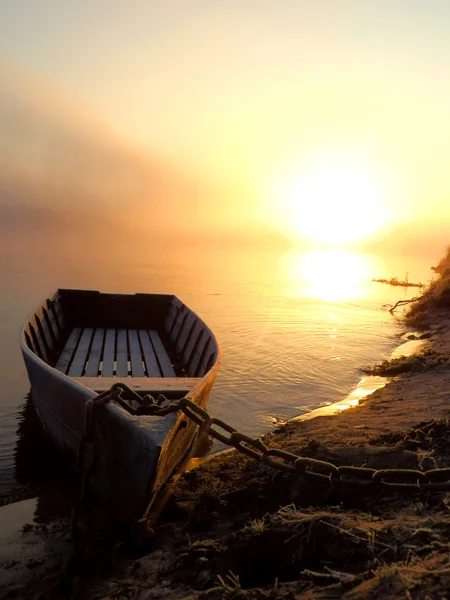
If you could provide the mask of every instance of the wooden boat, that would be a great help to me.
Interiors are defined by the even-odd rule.
[[[221,362],[221,351],[215,336],[200,318],[174,295],[140,294],[130,295],[101,293],[94,291],[60,289],[37,309],[25,323],[21,335],[21,347],[31,386],[33,402],[46,431],[75,468],[79,465],[80,444],[85,434],[87,403],[119,381],[141,394],[149,393],[155,396],[162,394],[172,401],[186,396],[202,409],[206,405]],[[96,410],[92,465],[90,471],[89,488],[106,502],[118,518],[124,521],[139,519],[150,502],[158,493],[189,451],[197,426],[180,411],[164,416],[136,415],[118,402],[111,402]]]

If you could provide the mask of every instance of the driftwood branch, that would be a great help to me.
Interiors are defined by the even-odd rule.
[[[422,297],[423,296],[419,296],[408,300],[400,300],[395,303],[389,310],[389,311],[392,315],[393,313],[398,306],[409,304],[417,301],[421,299]]]

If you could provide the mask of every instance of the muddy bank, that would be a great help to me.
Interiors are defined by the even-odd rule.
[[[318,468],[319,477],[303,472],[292,473],[268,467],[232,450],[182,475],[171,491],[170,499],[152,534],[146,537],[135,535],[123,541],[113,541],[107,517],[100,507],[89,506],[83,522],[83,547],[66,544],[70,531],[69,516],[60,519],[54,546],[49,528],[49,561],[29,570],[38,569],[38,577],[21,573],[21,579],[3,587],[3,598],[55,598],[156,600],[160,599],[275,598],[294,599],[367,598],[447,598],[450,587],[450,489],[426,490],[415,485],[423,472],[450,467],[450,322],[444,301],[424,305],[428,346],[419,358],[383,365],[383,369],[396,369],[392,381],[363,400],[360,405],[337,414],[290,422],[262,439],[267,446],[341,467],[363,467],[362,471],[346,471],[347,475],[337,477],[333,469]],[[363,476],[370,470],[395,469],[419,472],[408,479],[402,471],[385,481],[414,484],[410,487],[391,487]],[[450,471],[434,471],[434,483],[450,481]],[[443,278],[438,290],[446,289]]]
[[[39,568],[39,581],[34,577],[6,592],[5,598],[64,598],[108,599],[131,598],[141,600],[164,598],[416,598],[444,598],[450,585],[450,496],[447,491],[393,490],[380,486],[344,485],[295,473],[291,474],[271,469],[234,451],[212,459],[202,466],[183,475],[172,491],[172,496],[146,548],[125,544],[109,545],[94,539],[78,558],[78,564],[69,568],[72,548],[60,546],[60,555]],[[441,365],[427,371],[406,373],[368,397],[362,405],[337,415],[292,422],[265,437],[264,442],[271,447],[339,465],[352,465],[378,469],[392,468],[425,470],[450,467],[450,370]],[[69,522],[61,523],[60,538],[69,531]],[[437,332],[430,340],[443,342]]]

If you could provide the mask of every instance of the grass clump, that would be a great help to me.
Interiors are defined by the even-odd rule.
[[[239,593],[241,589],[241,585],[240,583],[239,576],[235,574],[231,571],[223,578],[219,574],[217,577],[217,585],[207,591],[208,594],[216,592],[222,593],[227,597],[235,597],[237,593]]]
[[[251,521],[248,525],[244,526],[243,531],[249,531],[254,534],[256,534],[263,533],[265,529],[265,519],[263,518],[256,518]]]
[[[428,325],[431,320],[435,319],[437,313],[450,312],[450,245],[445,255],[436,267],[431,268],[438,275],[437,279],[432,280],[419,300],[412,305],[405,316],[406,322],[410,325],[416,327],[423,327]]]
[[[391,377],[402,374],[412,372],[417,372],[432,369],[439,367],[450,367],[450,356],[438,353],[430,349],[421,353],[408,356],[385,360],[377,364],[368,366],[361,369],[366,375],[371,375]]]

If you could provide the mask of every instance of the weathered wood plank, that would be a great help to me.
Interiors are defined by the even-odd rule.
[[[81,328],[77,327],[72,330],[60,356],[58,360],[55,368],[61,372],[66,373],[75,351],[81,332]]]
[[[91,328],[84,328],[77,347],[71,364],[69,370],[69,375],[72,377],[77,377],[82,376],[84,370],[90,347],[94,330]]]
[[[182,348],[185,342],[188,335],[189,330],[196,318],[192,312],[188,310],[183,316],[180,326],[175,338],[175,345],[177,353]]]
[[[29,334],[25,331],[24,334],[26,343],[28,348],[34,352],[34,350],[31,339]]]
[[[186,370],[188,374],[195,373],[196,368],[198,361],[200,353],[199,349],[204,335],[206,334],[204,325],[202,325],[201,328],[196,336],[192,347],[189,352],[186,364]]]
[[[99,371],[99,367],[101,355],[102,352],[105,330],[100,328],[95,330],[94,336],[91,349],[89,354],[88,359],[85,375],[88,376],[97,376]]]
[[[51,309],[51,305],[48,299],[46,302],[47,308],[43,308],[43,314],[48,326],[52,336],[54,342],[58,341],[61,336],[61,332],[53,313]]]
[[[60,299],[55,299],[52,303],[52,307],[54,311],[55,317],[60,328],[63,329],[65,328],[67,324],[63,309],[62,308]]]
[[[163,345],[159,335],[156,331],[150,329],[149,335],[153,345],[162,373],[164,377],[176,377],[175,371],[170,360],[168,355]]]
[[[195,362],[193,360],[192,368],[195,369],[195,376],[198,377],[203,376],[206,372],[207,358],[207,353],[212,340],[211,335],[207,339],[199,358],[197,366],[195,366]]]
[[[28,331],[25,331],[25,337],[28,348],[35,354],[38,355],[38,353],[36,349],[31,336],[31,332],[29,326],[28,327]]]
[[[126,377],[128,376],[128,354],[127,329],[119,329],[117,333],[117,347],[116,362],[117,360],[116,370],[117,376]]]
[[[187,347],[191,344],[193,338],[194,332],[197,328],[198,324],[197,318],[193,323],[190,328],[183,347],[179,350],[179,356],[186,370],[187,366],[187,360],[189,355],[187,351]]]
[[[161,373],[151,341],[148,332],[145,330],[139,330],[139,335],[141,342],[144,354],[146,369],[148,377],[161,377]]]
[[[191,330],[187,340],[183,349],[181,353],[181,358],[186,368],[189,364],[189,362],[191,357],[192,351],[198,339],[199,334],[203,331],[204,327],[203,323],[197,319],[195,320],[194,326]]]
[[[47,341],[51,350],[53,349],[56,338],[53,332],[47,311],[45,307],[42,307],[41,312],[41,321]]]
[[[177,306],[174,302],[172,302],[169,309],[168,313],[164,322],[164,328],[170,340],[170,338],[181,308],[181,306]]]
[[[38,340],[43,360],[48,361],[48,344],[45,338],[42,327],[41,322],[38,316],[34,314],[35,323],[36,325],[35,330],[36,336]]]
[[[47,323],[45,320],[43,311],[44,309],[42,307],[36,311],[35,316],[39,331],[43,339],[47,353],[49,359],[54,345],[54,339],[51,333]]]
[[[106,333],[103,356],[102,367],[102,371],[101,373],[102,377],[112,377],[114,374],[115,346],[116,344],[116,331],[113,329],[107,329]]]
[[[212,367],[215,361],[216,357],[216,356],[215,352],[212,352],[209,357],[206,368],[206,371],[209,371]]]
[[[140,348],[138,333],[136,329],[130,329],[128,333],[129,335],[130,351],[131,371],[132,377],[144,377],[145,373],[143,365],[141,349]]]
[[[141,378],[113,377],[81,377],[79,378],[74,378],[74,380],[96,392],[101,392],[109,389],[115,384],[122,381],[125,384],[140,393],[171,392],[179,392],[181,395],[187,392],[197,385],[201,380],[201,378],[169,377],[161,378],[153,378],[145,377]]]
[[[39,342],[36,331],[32,324],[30,319],[29,326],[29,328],[35,350],[35,354],[40,358],[44,360],[44,355]]]
[[[56,313],[54,301],[50,301],[50,299],[47,299],[46,302],[47,310],[51,319],[52,323],[56,324],[55,325],[54,327],[52,324],[54,330],[56,329],[60,335],[62,329],[61,325],[60,325],[58,317]]]
[[[178,337],[183,323],[183,319],[188,317],[187,307],[185,305],[181,305],[178,309],[172,324],[168,333],[168,337],[170,341],[175,343]]]

